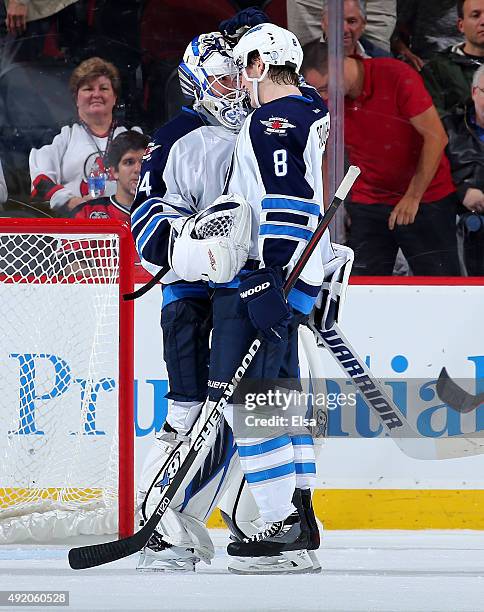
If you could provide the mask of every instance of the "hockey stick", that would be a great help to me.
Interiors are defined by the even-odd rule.
[[[69,551],[69,563],[72,569],[83,569],[108,563],[136,553],[145,546],[171,502],[177,491],[183,484],[188,474],[192,474],[196,466],[198,470],[197,460],[206,447],[210,448],[224,409],[263,342],[263,336],[259,333],[252,343],[231,380],[226,386],[223,394],[214,406],[183,462],[179,466],[179,456],[173,458],[174,465],[166,468],[165,474],[175,473],[169,485],[165,490],[155,511],[140,530],[131,536],[115,541],[89,546],[74,548]],[[284,284],[284,292],[286,296],[293,287],[302,270],[310,257],[341,203],[346,197],[353,184],[360,172],[359,168],[351,165],[329,206]]]
[[[445,367],[443,367],[439,376],[436,387],[437,393],[441,400],[455,410],[461,413],[467,413],[476,409],[482,404],[484,404],[484,393],[474,395],[461,388],[449,375]]]
[[[444,459],[475,455],[484,453],[484,441],[480,432],[473,434],[462,434],[455,436],[443,438],[435,438],[425,437],[414,429],[405,416],[388,394],[383,385],[375,378],[366,364],[354,349],[336,324],[331,329],[322,331],[317,329],[311,328],[345,373],[352,381],[362,396],[370,410],[376,415],[386,430],[386,434],[392,438],[402,451],[409,456],[418,459]]]

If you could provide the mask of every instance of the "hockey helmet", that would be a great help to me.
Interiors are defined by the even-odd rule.
[[[239,70],[243,70],[248,66],[249,54],[254,51],[258,52],[262,61],[265,66],[265,74],[258,80],[262,80],[270,66],[285,66],[293,68],[299,74],[303,59],[303,52],[299,41],[295,35],[291,32],[274,24],[269,23],[265,23],[256,26],[247,31],[233,49],[233,54],[234,60]]]
[[[219,32],[212,32],[197,36],[191,41],[186,50],[178,69],[180,83],[183,94],[188,98],[194,100],[193,106],[195,110],[205,110],[225,127],[233,131],[238,131],[245,117],[244,104],[245,94],[236,88],[237,69],[233,60],[232,49]]]

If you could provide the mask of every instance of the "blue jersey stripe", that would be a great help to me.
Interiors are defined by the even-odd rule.
[[[293,288],[289,294],[287,302],[294,308],[300,312],[304,314],[309,314],[313,308],[316,298],[309,296],[301,291]]]
[[[309,435],[298,435],[300,436],[295,436],[291,437],[292,444],[295,445],[313,445],[313,440],[311,436]]]
[[[160,224],[164,223],[164,222],[168,223],[168,218],[178,218],[178,215],[156,215],[151,218],[150,222],[146,228],[142,231],[141,231],[137,240],[137,251],[141,254],[146,244],[150,238],[154,235]]]
[[[261,455],[268,452],[287,446],[291,444],[291,440],[288,435],[281,435],[283,436],[252,445],[238,445],[238,451],[240,457],[248,457],[257,455]]]
[[[179,284],[163,285],[162,298],[163,302],[162,309],[171,303],[184,298],[194,298],[209,299],[207,287],[202,283],[181,283]]]
[[[291,236],[305,240],[309,241],[312,236],[313,232],[309,230],[302,228],[292,226],[284,225],[277,225],[266,223],[262,223],[260,227],[259,233],[260,235],[285,236]]]
[[[161,207],[161,213],[165,207],[168,214],[179,213],[179,216],[186,215],[193,215],[193,210],[169,203],[160,198],[156,197],[147,200],[134,211],[131,217],[131,223],[136,224],[138,220],[146,214],[152,207],[155,208]]]
[[[249,485],[250,484],[257,483],[274,479],[292,474],[295,472],[295,465],[293,461],[273,468],[269,468],[259,471],[245,474],[245,477]]]
[[[296,474],[316,474],[316,467],[315,463],[296,463],[295,466],[295,470]]]
[[[298,200],[287,198],[271,198],[265,197],[262,201],[262,210],[273,209],[288,209],[300,211],[317,216],[320,214],[320,208],[318,205]]]

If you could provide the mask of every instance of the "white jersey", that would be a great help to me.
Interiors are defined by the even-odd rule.
[[[280,267],[289,273],[313,233],[323,212],[323,192],[322,159],[329,130],[329,113],[324,103],[312,88],[301,88],[304,95],[282,97],[263,105],[252,113],[246,121],[238,137],[234,157],[232,170],[226,192],[241,194],[251,205],[253,214],[252,237],[249,257],[261,260],[261,266]],[[323,279],[322,252],[324,262],[334,257],[328,231],[321,238],[321,248],[316,250],[310,258],[289,297],[289,302],[302,313],[309,313],[319,292]]]
[[[97,137],[90,133],[80,124],[75,123],[71,126],[64,126],[59,134],[54,138],[52,143],[31,151],[29,161],[33,197],[50,201],[51,208],[57,209],[63,206],[73,197],[82,197],[88,194],[87,180],[93,168],[105,169],[103,159],[109,139],[108,134],[104,137]],[[116,194],[116,180],[108,175],[104,196],[109,196]],[[128,129],[120,126],[114,129],[110,140]]]
[[[171,222],[176,218],[193,214],[209,206],[222,193],[224,181],[237,136],[222,127],[207,125],[200,114],[185,106],[179,115],[157,131],[144,156],[135,200],[131,210],[131,227],[137,250],[143,266],[154,275],[168,262],[168,242]],[[171,270],[161,279],[164,284],[180,280]]]

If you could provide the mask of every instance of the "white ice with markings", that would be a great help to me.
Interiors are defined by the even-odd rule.
[[[105,610],[236,611],[329,610],[333,612],[374,611],[397,612],[429,611],[450,612],[484,612],[484,531],[334,531],[325,533],[319,555],[323,570],[320,575],[278,576],[239,576],[228,573],[225,546],[228,540],[227,532],[214,529],[212,533],[217,552],[211,567],[201,563],[195,574],[140,573],[135,571],[136,556],[90,570],[74,571],[68,567],[66,546],[25,545],[19,546],[0,546],[0,590],[67,590],[71,593],[69,610]],[[66,610],[45,607],[38,610]],[[11,610],[20,608],[1,608]]]

